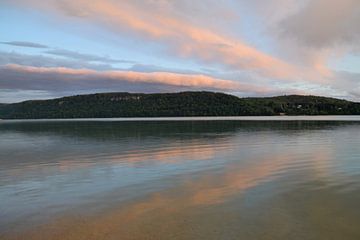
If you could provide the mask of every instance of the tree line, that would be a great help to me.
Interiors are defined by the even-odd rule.
[[[360,103],[337,99],[324,97],[295,95],[261,98],[241,98],[223,93],[202,91],[202,92],[158,93],[154,94],[132,93],[103,93],[66,97],[48,100],[36,100],[10,104],[0,104],[0,119],[28,119],[51,118],[100,118],[123,117],[170,117],[193,116],[258,116],[285,115],[356,115],[360,114]]]

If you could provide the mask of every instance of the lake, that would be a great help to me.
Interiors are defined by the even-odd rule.
[[[360,116],[338,116],[304,117],[246,117],[210,118],[119,119],[45,120],[29,121],[0,121],[0,239],[219,239],[327,239],[360,239]]]

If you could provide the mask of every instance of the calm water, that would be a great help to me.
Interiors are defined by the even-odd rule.
[[[152,239],[360,239],[360,117],[302,117],[297,119],[271,118],[240,118],[194,121],[164,121],[124,121],[120,120],[90,121],[0,121],[0,239],[56,239]]]

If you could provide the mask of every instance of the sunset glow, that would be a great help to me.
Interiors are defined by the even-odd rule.
[[[321,0],[303,1],[287,0],[253,1],[233,0],[219,1],[211,0],[194,2],[186,0],[178,1],[161,0],[157,1],[99,0],[90,1],[80,0],[50,0],[45,2],[38,0],[6,0],[0,2],[0,54],[0,102],[14,102],[29,99],[40,99],[85,93],[122,91],[135,92],[174,92],[190,90],[206,90],[227,92],[239,96],[269,96],[287,94],[308,94],[360,100],[360,33],[358,25],[360,21],[360,2],[353,0]]]

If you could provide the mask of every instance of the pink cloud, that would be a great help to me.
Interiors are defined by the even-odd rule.
[[[9,64],[0,68],[20,74],[22,79],[26,78],[33,79],[43,79],[45,75],[48,79],[48,84],[55,79],[62,79],[60,81],[70,81],[74,83],[79,82],[90,82],[96,80],[104,80],[104,84],[106,84],[106,80],[111,80],[121,82],[155,84],[202,89],[213,89],[225,91],[251,92],[256,93],[264,93],[269,92],[272,90],[266,87],[257,85],[240,83],[235,81],[219,79],[204,75],[198,74],[186,74],[163,72],[152,72],[148,73],[129,71],[100,71],[89,69],[76,69],[61,67],[39,67],[25,66],[13,64]],[[7,86],[0,86],[0,87],[5,88]]]
[[[165,8],[161,8],[162,12],[157,9],[150,8],[151,4],[136,4],[136,1],[128,1],[96,0],[89,2],[85,0],[72,1],[68,0],[44,4],[36,0],[30,0],[32,7],[49,9],[60,12],[62,14],[89,20],[102,25],[122,34],[127,33],[134,34],[150,40],[158,42],[166,47],[170,52],[176,56],[195,60],[203,63],[210,64],[221,65],[237,71],[249,71],[254,72],[266,77],[284,79],[288,79],[296,74],[297,68],[289,63],[265,53],[246,43],[238,39],[234,39],[223,35],[208,28],[197,26],[173,13]]]

